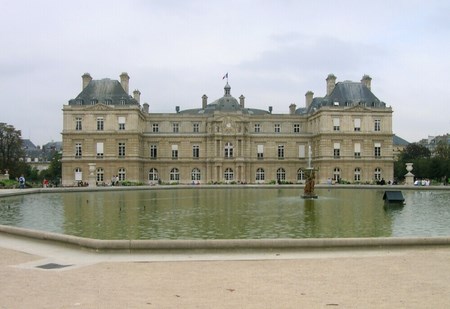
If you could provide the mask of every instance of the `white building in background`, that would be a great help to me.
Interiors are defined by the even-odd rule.
[[[378,180],[393,178],[393,150],[392,109],[374,95],[371,90],[371,78],[365,74],[360,82],[336,82],[336,77],[331,74],[326,78],[326,95],[316,98],[310,90],[305,94],[305,106],[287,105],[285,114],[273,114],[270,106],[267,111],[250,107],[244,96],[232,97],[230,84],[226,83],[223,96],[209,103],[207,95],[203,95],[197,109],[181,110],[177,106],[174,113],[153,113],[149,105],[140,103],[140,91],[136,90],[129,94],[129,77],[127,73],[121,73],[120,81],[108,79],[95,80],[87,73],[82,76],[82,90],[76,97],[63,106],[63,143],[62,176],[63,185],[74,185],[80,181],[87,182],[90,174],[99,183],[110,183],[113,178],[148,184],[161,183],[268,183],[276,181],[298,183],[304,182],[308,159],[308,148],[312,153],[311,163],[317,170],[316,175],[317,181],[323,183],[331,179],[338,181],[344,180],[353,183],[372,183]]]

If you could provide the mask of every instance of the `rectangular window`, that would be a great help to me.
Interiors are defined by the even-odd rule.
[[[154,133],[158,133],[159,131],[159,124],[157,123],[153,123],[152,126],[152,132]]]
[[[361,119],[359,118],[355,118],[354,121],[354,131],[356,132],[360,132],[361,130]]]
[[[153,144],[151,145],[150,146],[150,158],[155,159],[157,158],[157,145]]]
[[[104,154],[104,144],[103,142],[99,142],[96,144],[96,148],[97,158],[103,158]]]
[[[306,157],[306,153],[305,149],[306,149],[305,145],[299,145],[299,158],[304,158]]]
[[[125,130],[125,117],[118,117],[119,130]]]
[[[333,118],[333,131],[340,131],[340,119],[338,118]]]
[[[76,143],[75,146],[75,157],[77,158],[81,158],[82,156],[82,144],[80,143]]]
[[[274,127],[274,132],[276,133],[280,133],[281,131],[281,124],[275,124]]]
[[[104,129],[104,118],[102,117],[98,117],[97,120],[97,130],[99,131],[103,131]]]
[[[284,157],[284,145],[278,145],[278,157],[279,159],[283,159]]]
[[[173,133],[179,133],[179,123],[172,123],[172,127]]]
[[[379,119],[375,119],[374,124],[374,131],[378,132],[381,131],[381,120]]]
[[[198,145],[193,145],[193,149],[192,147],[193,153],[193,158],[199,158],[199,156],[200,146]]]
[[[232,158],[233,156],[233,145],[229,142],[225,144],[224,152],[225,158]]]
[[[334,158],[340,158],[340,143],[334,143],[334,147],[333,152]]]
[[[118,156],[122,158],[125,157],[126,151],[125,153],[126,148],[125,147],[125,143],[123,142],[119,142],[118,145]]]
[[[356,158],[360,158],[361,156],[361,144],[359,143],[355,143],[354,146],[354,157]]]
[[[257,145],[257,158],[259,159],[263,159],[264,155],[264,145]]]
[[[380,158],[381,156],[381,143],[375,143],[374,146],[374,155],[376,158]]]
[[[77,117],[76,119],[76,123],[75,130],[77,131],[81,131],[82,129],[82,119],[81,117]]]
[[[256,133],[260,133],[261,131],[261,127],[259,123],[255,123],[257,124],[254,124],[254,132]]]
[[[199,133],[200,124],[198,123],[193,123],[193,132],[195,133]]]
[[[294,133],[300,133],[300,124],[294,124],[293,127]]]
[[[172,145],[172,159],[177,159],[178,157],[178,145]]]

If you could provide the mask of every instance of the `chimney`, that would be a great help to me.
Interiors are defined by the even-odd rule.
[[[206,109],[207,105],[207,100],[208,98],[205,93],[202,97],[202,109]]]
[[[308,109],[311,104],[313,100],[314,93],[312,91],[308,91],[305,95],[305,101],[306,109],[307,107]]]
[[[130,79],[129,75],[125,72],[123,72],[120,76],[120,82],[124,90],[128,95],[129,93],[129,79]]]
[[[268,108],[270,114],[272,114],[273,108],[274,107],[270,106]]]
[[[240,106],[241,108],[245,108],[245,98],[242,94],[239,98]]]
[[[90,74],[88,73],[84,73],[82,76],[82,90],[86,88],[86,87],[90,82],[91,80],[92,82],[92,78]]]
[[[330,95],[333,90],[334,90],[336,81],[336,76],[330,73],[326,79],[327,85],[327,95]]]
[[[133,91],[133,97],[140,105],[140,98],[141,92],[137,89]]]
[[[290,113],[290,115],[294,115],[296,110],[296,104],[292,103],[289,107]]]
[[[148,103],[144,103],[143,106],[143,111],[146,113],[150,112],[149,111],[149,104]]]
[[[361,81],[362,84],[366,86],[370,91],[371,89],[371,82],[372,78],[368,75],[365,74],[362,78]]]

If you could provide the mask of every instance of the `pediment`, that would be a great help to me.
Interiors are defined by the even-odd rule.
[[[232,134],[238,134],[243,132],[244,130],[247,131],[247,123],[244,121],[242,116],[237,116],[228,114],[226,115],[220,116],[214,119],[213,123],[214,123],[213,127],[215,127],[215,132],[217,133]]]
[[[347,107],[347,111],[361,112],[370,111],[370,109],[364,106],[360,105],[356,105],[352,106],[348,108]]]
[[[114,109],[113,107],[106,105],[102,103],[97,103],[99,104],[92,105],[86,108],[86,110],[95,111],[109,111]]]

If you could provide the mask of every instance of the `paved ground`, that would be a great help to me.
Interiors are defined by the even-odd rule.
[[[364,250],[346,250],[284,251],[216,253],[199,253],[187,252],[175,254],[168,252],[130,254],[126,253],[96,253],[0,233],[0,308],[320,308],[450,308],[450,247],[433,248],[427,247],[415,248]]]

